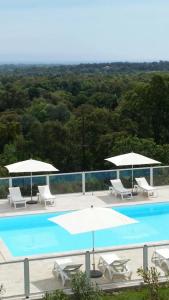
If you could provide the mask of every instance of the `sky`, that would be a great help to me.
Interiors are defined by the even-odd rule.
[[[74,63],[128,61],[136,62],[149,61],[169,60],[169,40],[168,36],[169,28],[169,0],[0,0],[0,63]]]

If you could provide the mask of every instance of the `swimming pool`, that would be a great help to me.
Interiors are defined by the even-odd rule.
[[[4,242],[13,256],[27,256],[60,252],[75,251],[85,249],[91,249],[92,241],[91,232],[80,234],[72,235],[58,225],[57,225],[47,219],[62,213],[48,213],[46,214],[27,215],[23,216],[0,218],[0,237]],[[139,205],[116,207],[114,209],[119,212],[136,219],[139,223],[103,230],[95,231],[95,247],[98,248],[132,244],[143,243],[156,241],[169,240],[169,202],[162,203]]]

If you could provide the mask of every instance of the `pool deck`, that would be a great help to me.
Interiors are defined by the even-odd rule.
[[[85,195],[79,194],[56,195],[55,205],[46,207],[40,203],[34,204],[30,204],[25,208],[22,207],[15,209],[9,205],[8,201],[5,199],[0,200],[0,217],[22,215],[27,214],[42,213],[58,211],[74,210],[86,208],[92,205],[95,207],[110,207],[122,205],[128,205],[148,203],[163,202],[169,201],[169,186],[158,187],[159,194],[158,197],[148,197],[142,194],[135,195],[132,200],[122,199],[120,197],[116,198],[114,195],[107,191],[87,193]],[[14,296],[22,292],[24,288],[23,275],[23,262],[13,262],[17,260],[12,255],[4,243],[0,239],[0,263],[11,262],[10,264],[1,264],[0,269],[0,284],[3,283],[6,289],[6,297]],[[31,293],[39,293],[45,290],[51,290],[59,288],[62,288],[61,282],[59,281],[53,276],[52,271],[53,265],[56,258],[52,256],[41,260],[34,260],[30,261],[31,287]],[[133,286],[139,279],[137,273],[137,269],[142,266],[143,254],[142,248],[130,249],[124,246],[124,250],[120,250],[116,249],[116,253],[121,257],[128,258],[130,259],[129,266],[132,271]],[[111,282],[107,278],[103,277],[97,280],[97,283],[110,285],[113,289],[122,286],[127,286],[130,282],[123,282],[122,284],[115,281]],[[70,257],[76,262],[82,262],[83,266],[82,271],[85,265],[84,255],[80,256],[76,256]],[[149,252],[149,261],[151,264],[151,258],[154,248],[152,247]],[[96,263],[98,261],[100,254],[96,253]],[[32,297],[32,299],[36,299],[36,297]],[[15,298],[19,300],[19,297]]]
[[[95,207],[108,207],[124,205],[124,204],[128,205],[158,202],[164,202],[169,201],[169,186],[160,187],[157,187],[158,191],[158,197],[148,197],[139,192],[137,196],[133,196],[133,199],[129,200],[130,199],[121,199],[121,197],[115,197],[111,192],[107,191],[88,192],[84,195],[80,193],[76,194],[60,194],[56,195],[55,205],[51,206],[45,206],[41,203],[33,204],[27,204],[26,208],[21,206],[16,209],[10,206],[7,199],[0,199],[0,217],[19,215],[39,213],[53,212],[58,211],[64,211],[77,210],[87,208],[92,205]],[[37,198],[35,197],[32,199],[37,200]],[[26,200],[30,200],[29,196]]]

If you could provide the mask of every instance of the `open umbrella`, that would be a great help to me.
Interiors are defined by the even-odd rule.
[[[132,166],[132,191],[133,189],[133,166],[136,165],[148,165],[157,164],[161,164],[161,162],[155,160],[139,154],[132,152],[130,153],[124,154],[108,158],[104,159],[116,165],[117,166]]]
[[[32,173],[45,172],[49,172],[58,171],[58,169],[57,169],[52,165],[51,164],[36,160],[30,159],[28,160],[26,160],[15,163],[8,165],[4,166],[8,169],[9,173],[30,173],[31,175],[31,202],[32,200]]]
[[[93,260],[93,271],[95,271],[95,260],[94,255],[95,243],[94,232],[97,230],[105,229],[113,227],[116,227],[129,224],[137,223],[137,221],[113,210],[109,208],[105,208],[97,207],[95,208],[92,206],[89,208],[81,210],[50,218],[49,220],[60,225],[61,226],[65,229],[72,234],[76,234],[80,233],[89,232],[89,230],[92,234],[92,238]]]

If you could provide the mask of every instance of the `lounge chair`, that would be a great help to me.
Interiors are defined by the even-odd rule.
[[[124,188],[124,187],[120,179],[116,179],[114,180],[110,180],[110,181],[112,185],[113,190],[115,194],[116,197],[119,194],[123,200],[124,198],[131,199],[133,197],[132,194],[131,190]]]
[[[111,280],[115,277],[121,278],[129,280],[131,279],[132,272],[131,271],[128,267],[127,264],[129,260],[130,259],[125,259],[119,258],[119,256],[113,253],[105,253],[100,256],[98,264],[98,267],[102,273],[106,276]]]
[[[22,197],[21,192],[19,187],[10,187],[9,190],[9,196],[8,194],[9,203],[15,207],[13,208],[17,208],[17,205],[21,205],[23,204],[26,208],[26,200]]]
[[[53,274],[56,278],[57,279],[61,278],[62,284],[64,287],[66,282],[71,280],[71,276],[78,272],[79,272],[80,268],[83,265],[81,264],[77,264],[73,263],[71,259],[69,258],[60,258],[62,259],[57,259],[54,264],[54,266],[52,272]]]
[[[45,204],[45,207],[48,203],[50,205],[54,205],[56,197],[53,195],[51,193],[48,185],[43,185],[45,186],[39,186],[38,185],[39,195],[40,202]]]
[[[138,185],[138,188],[142,191],[144,192],[142,193],[147,193],[148,197],[156,197],[158,196],[158,192],[156,188],[154,187],[149,185],[145,177],[138,177],[140,178],[135,178],[136,181]]]
[[[159,248],[159,249],[157,248],[153,253],[151,261],[156,265],[160,267],[161,267],[161,268],[164,272],[168,274],[169,270],[169,248]]]

